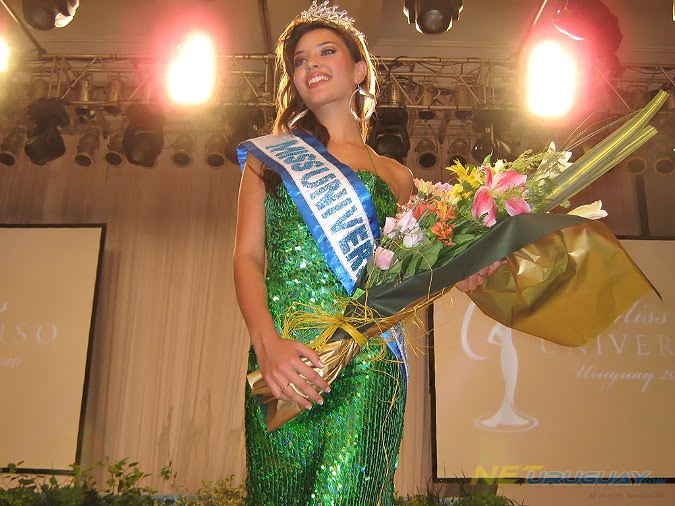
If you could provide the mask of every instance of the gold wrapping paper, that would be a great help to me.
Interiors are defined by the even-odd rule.
[[[654,288],[631,259],[609,229],[600,221],[566,228],[551,234],[507,256],[507,264],[492,275],[481,288],[468,294],[477,306],[488,316],[509,327],[564,346],[582,346],[596,337],[641,296]]]
[[[276,399],[272,394],[260,371],[257,370],[247,375],[247,379],[252,390],[252,394],[258,398],[260,402],[267,429],[270,432],[274,430],[303,412],[304,408],[293,402]],[[337,376],[360,350],[361,346],[353,339],[343,339],[343,340],[327,343],[317,352],[325,368],[312,368],[317,372],[330,384],[334,381]],[[303,359],[306,364],[311,366],[310,361]]]

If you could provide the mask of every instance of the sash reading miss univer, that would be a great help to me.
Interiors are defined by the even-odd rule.
[[[358,276],[372,254],[376,240],[379,236],[379,227],[375,210],[370,194],[355,172],[332,156],[320,142],[308,134],[299,133],[264,136],[244,142],[238,147],[238,157],[243,172],[248,152],[279,174],[291,197],[301,214],[327,262],[349,295],[353,293]]]

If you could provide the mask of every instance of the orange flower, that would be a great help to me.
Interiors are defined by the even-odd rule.
[[[435,234],[445,245],[450,246],[455,244],[451,239],[452,233],[455,225],[450,225],[446,222],[438,221],[430,228],[431,232]]]
[[[437,214],[440,221],[441,222],[445,223],[455,218],[456,216],[454,209],[448,202],[442,201],[437,204],[436,209]]]
[[[413,210],[413,215],[416,220],[419,220],[423,213],[428,210],[432,213],[436,211],[436,207],[432,204],[425,201],[420,201]]]

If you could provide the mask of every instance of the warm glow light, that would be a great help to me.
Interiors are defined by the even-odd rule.
[[[8,68],[9,57],[10,51],[9,46],[4,38],[0,38],[0,72],[5,72]]]
[[[216,55],[214,45],[210,37],[202,33],[194,33],[189,35],[179,47],[178,55],[169,63],[167,78],[167,88],[169,96],[174,102],[183,105],[193,105],[203,103],[209,100],[214,88],[216,69]]]
[[[571,110],[576,96],[578,75],[577,63],[572,53],[568,51],[559,43],[551,40],[547,40],[538,43],[531,49],[528,60],[527,91],[528,110],[537,116],[553,118],[562,117]]]

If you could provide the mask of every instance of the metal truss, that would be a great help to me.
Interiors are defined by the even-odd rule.
[[[221,129],[229,108],[262,107],[268,126],[274,118],[275,75],[273,55],[251,54],[219,56],[217,91],[209,104],[195,108],[172,106],[162,92],[166,62],[156,58],[140,55],[64,55],[27,58],[17,63],[4,77],[0,92],[0,102],[4,119],[1,126],[5,129],[25,123],[24,107],[39,97],[56,98],[80,112],[69,128],[74,132],[97,124],[105,131],[117,128],[125,120],[122,113],[129,104],[140,102],[159,102],[166,114],[168,131],[194,130],[207,132]],[[411,137],[426,136],[430,132],[442,143],[446,137],[455,137],[470,130],[472,113],[479,110],[506,110],[515,117],[526,118],[520,97],[524,72],[515,60],[500,61],[479,59],[419,58],[375,58],[379,79],[379,109],[402,108],[408,111],[409,120],[408,129]],[[589,81],[595,93],[594,110],[616,115],[625,114],[644,105],[646,94],[657,89],[675,89],[675,64],[626,64],[620,77],[608,77],[598,68]]]

